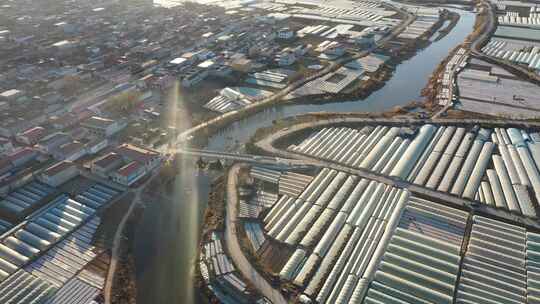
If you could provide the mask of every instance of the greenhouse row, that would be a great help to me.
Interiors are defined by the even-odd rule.
[[[313,133],[300,143],[289,147],[290,151],[328,160],[355,168],[364,169],[398,178],[429,188],[504,209],[530,217],[536,217],[535,206],[540,197],[540,144],[537,133],[530,133],[518,128],[494,128],[439,126],[428,124],[419,127],[412,136],[409,128],[382,126],[368,126],[358,129],[343,127],[336,128],[329,127]]]
[[[431,199],[421,197],[407,190],[328,168],[322,168],[297,198],[280,194],[275,204],[262,216],[263,230],[253,222],[246,222],[244,226],[251,242],[257,249],[275,242],[286,244],[292,250],[277,273],[282,280],[296,285],[303,300],[318,303],[474,303],[486,298],[487,303],[537,303],[540,289],[540,234],[534,229],[509,224],[496,219],[476,215]],[[414,153],[421,155],[427,150],[433,152],[444,153],[446,145],[442,142],[468,142],[467,146],[477,145],[478,156],[484,146],[511,145],[522,149],[539,138],[536,133],[529,134],[518,129],[493,129],[446,127],[424,127],[411,140],[411,147],[421,136],[426,143]],[[415,163],[396,166],[395,173],[414,181],[423,169]],[[450,157],[457,155],[467,164],[467,150],[459,143]],[[464,191],[471,185],[470,181],[463,185],[449,186]],[[475,156],[476,162],[482,162],[482,157]],[[378,142],[383,142],[384,133]],[[412,132],[402,132],[411,136]]]
[[[530,51],[526,51],[517,49],[513,50],[507,48],[507,42],[504,41],[492,40],[486,46],[482,48],[482,52],[489,56],[491,56],[506,60],[511,61],[515,63],[528,65],[527,66],[532,69],[540,69],[540,48],[536,46],[531,48]]]
[[[62,194],[49,203],[47,208],[31,218],[29,221],[22,224],[3,235],[2,244],[0,244],[0,273],[2,280],[6,278],[20,267],[29,263],[32,259],[51,247],[75,230],[80,225],[84,223],[93,217],[97,209],[111,200],[118,192],[108,187],[96,184],[78,196],[76,200],[71,199],[66,195]]]
[[[95,217],[83,225],[65,239],[56,245],[39,258],[24,268],[26,271],[51,283],[59,287],[63,286],[66,282],[72,278],[97,256],[96,248],[92,245],[92,240],[100,221],[100,217]],[[96,282],[98,286],[101,282]]]
[[[537,280],[528,280],[528,266],[534,267],[536,263],[528,259],[528,245],[533,245],[537,238],[528,235],[527,230],[521,227],[504,223],[479,216],[474,216],[471,234],[464,260],[458,287],[457,302],[475,302],[479,299],[496,303],[537,303],[538,299],[535,294],[529,292],[529,283],[534,290],[538,287]]]
[[[13,214],[17,215],[22,213],[33,207],[37,204],[43,199],[47,196],[55,191],[55,189],[49,186],[39,182],[33,181],[9,193],[0,203],[0,208],[5,209]]]

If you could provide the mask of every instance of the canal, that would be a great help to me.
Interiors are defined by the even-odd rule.
[[[247,141],[256,129],[271,125],[273,120],[305,113],[325,111],[332,112],[350,112],[354,111],[367,112],[381,112],[389,110],[396,106],[404,105],[414,100],[419,100],[421,91],[425,86],[434,69],[448,54],[454,47],[463,42],[472,31],[476,15],[468,11],[451,9],[461,14],[461,18],[449,34],[442,39],[433,43],[426,48],[420,51],[413,57],[397,66],[391,78],[384,87],[362,100],[354,100],[350,101],[320,104],[301,104],[297,105],[291,104],[278,106],[256,114],[234,123],[218,134],[212,137],[208,148],[220,150],[225,146],[230,145],[230,138],[243,142]]]
[[[206,205],[211,177],[197,173],[193,167],[184,163],[181,168],[181,173],[175,182],[177,186],[170,200],[164,199],[153,202],[146,202],[146,207],[138,228],[135,244],[135,261],[137,269],[137,283],[138,289],[137,304],[187,304],[200,303],[193,289],[194,266],[196,262],[197,247],[203,211]],[[210,138],[208,148],[219,150],[232,145],[232,141],[246,142],[256,129],[271,125],[273,120],[294,115],[317,111],[340,112],[360,111],[367,112],[378,112],[388,110],[395,106],[403,105],[419,99],[419,95],[435,67],[446,57],[449,51],[462,42],[472,30],[475,16],[470,12],[459,10],[461,17],[454,29],[445,37],[420,51],[412,58],[397,66],[392,77],[384,87],[363,100],[322,104],[283,105],[272,108],[237,122]]]

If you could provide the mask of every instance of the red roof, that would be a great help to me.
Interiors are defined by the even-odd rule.
[[[32,128],[31,128],[21,133],[20,136],[22,136],[26,137],[32,142],[36,142],[43,137],[45,133],[45,129],[43,127],[37,126]]]
[[[36,153],[34,150],[28,147],[26,147],[21,149],[20,149],[10,154],[9,155],[9,159],[12,161],[25,157],[31,154]]]
[[[118,170],[117,173],[120,175],[128,177],[129,176],[141,168],[141,166],[138,162],[134,161],[132,161]]]
[[[56,175],[66,170],[76,166],[73,162],[67,161],[62,161],[58,163],[53,165],[45,170],[43,173],[44,175],[51,176],[51,177]]]

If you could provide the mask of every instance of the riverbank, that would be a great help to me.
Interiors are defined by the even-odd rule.
[[[133,304],[137,303],[136,298],[137,294],[136,273],[134,255],[134,250],[133,241],[135,236],[136,226],[142,214],[142,209],[139,207],[135,207],[124,227],[124,231],[122,232],[123,238],[120,244],[117,264],[112,285],[110,304]]]
[[[390,78],[384,82],[384,87],[364,95],[365,99],[345,98],[338,99],[334,97],[323,102],[318,102],[313,98],[306,98],[305,102],[297,102],[277,103],[255,109],[250,108],[227,114],[218,122],[213,121],[195,128],[192,132],[183,134],[191,138],[201,146],[218,147],[227,146],[231,141],[229,133],[236,133],[234,138],[240,141],[246,140],[250,137],[249,130],[253,130],[271,123],[273,119],[315,111],[386,111],[396,106],[400,106],[422,98],[420,91],[425,87],[427,80],[435,68],[448,54],[448,50],[462,43],[472,29],[475,17],[473,13],[453,8],[452,11],[459,13],[461,17],[451,32],[439,41],[429,43],[427,47],[418,49],[412,57],[405,59],[395,67]]]
[[[421,105],[412,102],[410,105],[403,108],[397,108],[391,111],[383,112],[356,112],[342,113],[338,112],[334,113],[327,112],[321,113],[307,113],[303,115],[299,115],[294,117],[288,117],[274,121],[273,125],[263,128],[259,128],[248,141],[246,144],[246,153],[257,155],[268,155],[268,151],[260,148],[257,144],[265,138],[282,130],[286,130],[297,125],[304,124],[315,124],[319,121],[336,121],[352,119],[357,119],[378,122],[382,120],[400,120],[404,122],[409,121],[428,121],[428,119],[419,119],[415,113],[410,111],[411,109]],[[458,110],[449,110],[447,115],[443,121],[453,121],[455,124],[457,120],[469,120],[467,121],[481,120],[485,123],[490,120],[497,124],[505,120],[499,117]],[[537,120],[530,120],[531,123],[537,123]],[[297,133],[301,137],[306,134]],[[297,139],[293,138],[291,143]],[[288,142],[282,145],[287,146]],[[308,130],[309,134],[312,131]]]
[[[133,254],[129,253],[120,261],[115,275],[115,280],[113,288],[113,296],[111,300],[111,304],[136,304],[136,295],[137,291],[135,275],[135,266]]]
[[[220,175],[211,182],[209,193],[207,207],[204,212],[203,218],[201,226],[202,226],[201,240],[199,242],[199,256],[202,251],[205,242],[209,240],[212,231],[218,231],[222,233],[224,230],[225,206],[224,200],[226,179],[224,175]],[[197,263],[194,281],[195,290],[201,295],[201,303],[218,303],[219,300],[213,292],[208,287],[207,283],[201,273],[200,264]]]
[[[326,67],[314,74],[291,83],[282,90],[267,98],[259,102],[251,104],[235,111],[228,112],[215,118],[191,128],[179,134],[178,139],[183,142],[192,140],[197,137],[206,137],[233,122],[237,121],[268,108],[283,102],[283,98],[288,94],[299,88],[309,82],[335,71],[346,63],[350,61],[364,56],[379,48],[380,45],[383,45],[397,36],[410,24],[414,21],[415,16],[401,10],[397,10],[408,17],[400,25],[394,28],[391,33],[383,38],[375,45],[360,53],[355,54],[349,57],[343,57],[333,62]]]
[[[222,175],[220,175],[211,183],[208,201],[203,217],[202,228],[202,238],[206,239],[211,231],[219,231],[223,232],[224,228],[225,204],[225,190],[226,178]]]

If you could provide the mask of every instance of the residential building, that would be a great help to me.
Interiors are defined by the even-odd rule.
[[[82,122],[81,125],[94,134],[101,137],[110,137],[123,129],[127,126],[127,122],[123,120],[118,121],[96,116],[93,116],[88,119]]]
[[[146,171],[144,166],[138,162],[133,161],[117,170],[113,175],[113,180],[123,185],[128,186],[132,185],[134,183],[144,177],[147,171]]]
[[[101,151],[107,147],[109,143],[108,138],[98,137],[89,142],[85,145],[87,153],[90,154],[95,154]]]
[[[123,163],[123,158],[118,154],[113,152],[106,155],[95,160],[91,165],[91,172],[102,177],[106,178],[110,172],[115,170],[121,167]]]
[[[87,154],[86,148],[84,144],[77,141],[73,141],[68,143],[63,144],[53,151],[53,155],[55,159],[60,160],[74,161],[82,157]]]
[[[27,147],[23,148],[20,148],[13,152],[8,155],[9,159],[13,165],[13,166],[18,167],[22,166],[33,160],[37,158],[38,154],[39,153],[35,150],[31,148]]]
[[[134,161],[138,162],[143,165],[148,172],[158,166],[161,160],[160,153],[156,151],[144,148],[129,144],[123,144],[117,148],[115,152],[119,154],[123,158],[125,162],[130,162]]]
[[[310,44],[306,44],[308,45],[300,45],[294,48],[294,52],[296,56],[300,57],[305,55],[305,54],[313,49],[313,46]]]
[[[21,133],[26,130],[35,126],[42,124],[46,121],[46,115],[45,114],[35,117],[26,117],[23,115],[17,117],[13,117],[6,119],[0,120],[0,135],[5,137],[9,137],[16,136],[16,134]]]
[[[375,34],[371,31],[367,31],[365,30],[356,35],[353,37],[351,37],[357,45],[358,45],[362,47],[369,47],[374,45],[375,43]]]
[[[245,58],[239,58],[232,61],[231,66],[233,70],[246,73],[252,70],[252,60]]]
[[[228,66],[224,65],[219,65],[209,70],[209,75],[219,77],[225,77],[229,76],[232,72],[232,68]]]
[[[180,68],[181,67],[189,64],[189,60],[187,58],[179,57],[170,61],[169,64],[170,65],[176,68]]]
[[[61,132],[57,132],[47,136],[42,139],[38,142],[37,149],[43,153],[52,155],[55,150],[62,145],[72,141],[71,137],[65,133]]]
[[[76,164],[70,161],[62,161],[55,164],[43,171],[39,178],[42,182],[52,187],[57,187],[63,184],[73,178],[79,175],[79,170]]]
[[[194,69],[190,69],[182,74],[180,76],[182,86],[187,87],[191,87],[196,85],[206,78],[208,75],[208,70],[204,69],[192,68]]]
[[[288,66],[294,64],[296,61],[296,57],[293,52],[287,51],[281,52],[283,53],[278,54],[276,60],[279,66]]]
[[[328,55],[337,56],[337,57],[342,56],[345,52],[345,47],[340,43],[331,43],[324,51],[324,53]]]
[[[53,126],[56,129],[61,130],[72,127],[78,124],[79,120],[77,115],[70,113],[69,113],[59,116],[54,116],[50,118],[50,122]]]
[[[86,129],[81,127],[77,127],[75,128],[69,129],[68,134],[73,140],[77,140],[81,141],[87,138],[88,137],[90,132]]]

